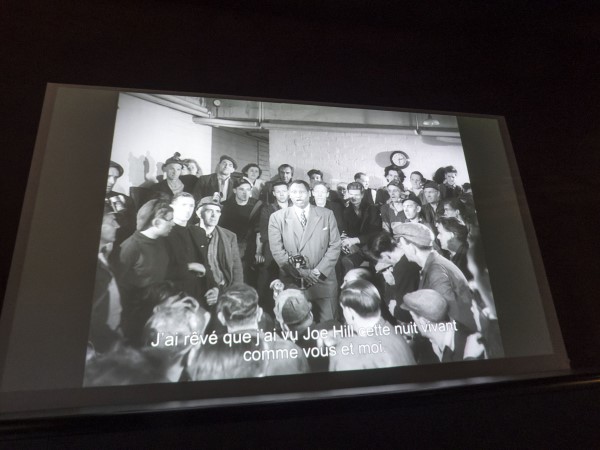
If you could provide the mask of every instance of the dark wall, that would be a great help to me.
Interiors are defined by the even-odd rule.
[[[597,229],[600,207],[600,181],[596,172],[600,162],[600,84],[597,80],[600,72],[600,9],[546,2],[538,8],[530,5],[516,10],[474,1],[464,9],[416,2],[420,6],[400,7],[394,2],[315,2],[255,2],[243,5],[233,1],[212,2],[212,7],[195,7],[192,2],[132,1],[78,1],[33,2],[8,0],[0,6],[2,136],[0,189],[2,193],[1,288],[5,288],[46,82],[201,92],[467,112],[497,114],[506,117],[568,352],[574,368],[600,367],[600,299],[596,287],[600,269],[595,257],[600,241]],[[271,425],[291,429],[310,420],[311,407],[302,408],[298,418],[271,419]],[[406,407],[379,404],[369,412],[382,420],[392,414],[408,414]],[[583,408],[582,397],[572,397],[571,409]],[[347,420],[359,420],[359,413],[348,412]],[[359,401],[344,403],[359,411]],[[531,399],[543,409],[545,400]],[[562,398],[567,406],[571,400],[568,393]],[[484,414],[494,414],[484,407]]]

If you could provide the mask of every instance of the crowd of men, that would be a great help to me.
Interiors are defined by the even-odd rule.
[[[261,179],[262,169],[256,164],[247,164],[238,175],[236,160],[223,154],[213,174],[198,175],[198,163],[174,155],[163,163],[164,179],[150,187],[151,199],[138,206],[130,196],[112,190],[124,171],[118,163],[110,161],[98,258],[87,357],[85,384],[94,385],[233,378],[388,367],[502,357],[503,352],[488,274],[481,246],[470,184],[456,185],[457,170],[452,166],[441,167],[428,181],[420,171],[411,171],[408,181],[403,170],[394,164],[384,168],[386,187],[371,189],[368,174],[360,172],[353,179],[331,187],[317,168],[308,171],[308,180],[294,179],[294,167],[282,163],[276,176],[266,182]],[[354,346],[373,350],[358,354],[341,354],[340,349]],[[255,355],[294,354],[285,358],[251,357]],[[384,326],[394,332],[380,335]]]

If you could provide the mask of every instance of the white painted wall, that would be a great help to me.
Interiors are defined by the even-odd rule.
[[[306,173],[314,167],[323,171],[325,180],[333,186],[340,181],[352,181],[356,172],[366,172],[370,177],[370,185],[375,188],[385,186],[384,167],[390,164],[390,154],[395,150],[402,150],[410,156],[410,164],[404,171],[408,179],[411,172],[417,170],[423,173],[429,180],[440,166],[452,165],[458,169],[457,183],[461,184],[469,181],[466,164],[460,138],[446,138],[424,137],[415,135],[339,132],[299,130],[270,130],[270,167],[273,174],[277,173],[277,168],[280,164],[287,163],[295,167],[295,179],[308,179]]]
[[[111,159],[123,166],[125,173],[117,182],[114,191],[128,193],[131,186],[149,185],[156,182],[156,175],[162,175],[161,167],[164,161],[176,152],[180,153],[182,158],[192,158],[198,161],[204,175],[212,172],[211,161],[212,131],[211,127],[194,124],[190,115],[122,93],[120,94],[113,141]]]

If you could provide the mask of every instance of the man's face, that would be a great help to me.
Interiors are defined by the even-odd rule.
[[[183,167],[179,164],[174,163],[176,164],[170,164],[166,165],[163,169],[168,180],[173,181],[178,179],[181,174],[182,168]]]
[[[168,212],[164,218],[156,218],[154,221],[154,225],[156,228],[159,236],[168,236],[174,225],[173,220],[173,212]]]
[[[312,192],[315,199],[315,202],[317,206],[324,206],[327,200],[328,196],[328,189],[323,185],[318,185],[313,188]]]
[[[199,216],[203,222],[205,226],[209,227],[213,227],[217,226],[221,215],[221,207],[214,205],[205,205],[199,209]]]
[[[251,195],[251,191],[252,189],[250,185],[246,183],[241,184],[241,185],[234,189],[236,198],[236,200],[243,203],[247,202],[249,198]]]
[[[382,252],[378,260],[378,263],[383,266],[394,265],[398,262],[394,252],[386,251],[388,252]]]
[[[411,174],[410,179],[411,185],[413,190],[418,190],[422,188],[422,179],[420,175],[416,174]]]
[[[289,183],[292,179],[293,173],[291,168],[287,167],[279,170],[279,174],[280,180],[286,182],[284,183]]]
[[[235,171],[234,166],[232,161],[225,159],[224,158],[219,164],[217,168],[219,174],[225,176],[229,176]]]
[[[258,179],[259,175],[259,169],[256,167],[253,166],[249,168],[247,172],[247,175],[249,179],[254,181],[254,180]]]
[[[321,175],[319,174],[313,174],[309,179],[310,182],[310,186],[313,187],[316,182],[318,182],[322,181]]]
[[[294,205],[302,209],[307,208],[309,201],[309,195],[308,191],[304,185],[299,183],[297,184],[292,184],[289,191],[290,198]]]
[[[401,247],[404,253],[404,254],[409,261],[416,262],[416,253],[414,245],[413,245],[407,241],[402,237],[401,237],[399,241]]]
[[[276,199],[279,203],[285,203],[287,202],[289,198],[289,194],[288,187],[284,185],[278,185],[273,188],[273,193]]]
[[[116,237],[116,230],[120,227],[118,223],[114,214],[105,214],[103,218],[101,229],[101,241],[104,243],[111,243],[115,241]]]
[[[113,167],[109,167],[106,191],[107,194],[111,191],[120,175],[119,174],[119,170]]]
[[[173,217],[175,222],[182,223],[186,223],[191,217],[194,211],[195,203],[193,198],[189,197],[179,197],[170,205],[173,209]]]
[[[451,186],[454,186],[456,177],[457,174],[452,172],[448,173],[446,173],[445,178],[446,183]]]
[[[448,245],[449,241],[453,238],[454,238],[454,233],[450,232],[443,227],[442,224],[437,224],[438,234],[438,239],[440,243],[441,248],[445,250],[449,250]]]
[[[400,177],[398,171],[396,170],[390,170],[387,175],[386,178],[388,182],[395,181],[400,181]]]
[[[425,198],[428,203],[435,203],[439,201],[439,198],[440,194],[438,190],[433,188],[425,188],[424,190],[424,194]]]
[[[368,189],[369,185],[369,177],[366,175],[364,175],[362,176],[356,180],[362,184],[363,184],[364,188],[367,189]]]
[[[459,214],[459,211],[452,208],[450,204],[446,203],[445,205],[444,203],[444,216],[447,217],[455,217],[457,218]]]
[[[348,191],[348,195],[350,199],[351,204],[357,207],[360,205],[364,195],[364,193],[357,189],[356,190],[352,189]]]
[[[421,207],[415,202],[411,200],[406,200],[403,204],[403,210],[406,216],[409,220],[411,220],[415,219],[421,210]]]
[[[391,199],[394,203],[400,201],[401,197],[401,191],[397,186],[391,185],[387,187],[387,189]]]
[[[340,195],[343,199],[345,199],[347,195],[347,183],[339,183],[337,186],[337,190]]]

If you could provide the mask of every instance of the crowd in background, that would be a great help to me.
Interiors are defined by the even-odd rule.
[[[84,384],[103,385],[234,378],[388,367],[502,357],[503,353],[494,302],[482,248],[470,184],[456,185],[457,170],[451,165],[442,167],[427,179],[420,171],[412,171],[407,179],[403,169],[392,164],[383,169],[387,185],[374,190],[369,183],[369,174],[358,172],[353,179],[330,186],[319,169],[311,169],[306,180],[295,179],[293,166],[283,163],[270,181],[263,180],[261,166],[249,163],[238,172],[236,160],[222,154],[214,173],[199,176],[198,164],[177,154],[163,162],[163,179],[143,192],[129,195],[112,190],[124,171],[120,164],[110,161],[98,258]],[[360,347],[364,352],[344,354],[339,349]],[[382,335],[384,327],[394,332]]]

